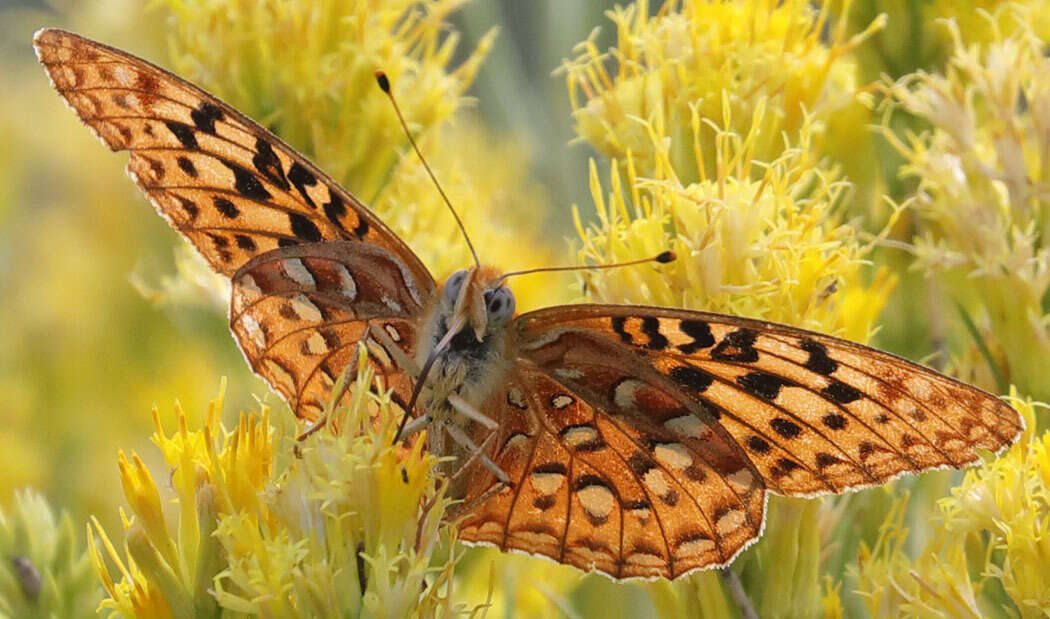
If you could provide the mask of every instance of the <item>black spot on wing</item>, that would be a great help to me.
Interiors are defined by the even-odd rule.
[[[642,318],[641,325],[642,332],[647,336],[648,340],[646,347],[652,350],[661,350],[667,347],[669,340],[659,331],[660,321],[655,317],[647,316]]]
[[[352,232],[359,239],[363,239],[367,234],[369,230],[369,224],[363,217],[359,217],[358,224]]]
[[[539,465],[533,468],[532,472],[535,474],[554,474],[567,475],[567,469],[563,463],[559,462],[551,462]]]
[[[215,196],[217,197],[213,197],[213,202],[217,210],[226,218],[233,219],[239,216],[240,212],[238,208],[230,201],[224,198]]]
[[[770,446],[768,442],[762,438],[754,435],[748,438],[746,442],[749,449],[755,453],[764,454],[768,453],[770,450]]]
[[[779,394],[782,387],[794,385],[793,381],[776,375],[759,371],[755,371],[737,377],[735,381],[750,393],[766,400],[774,400]]]
[[[626,321],[626,317],[620,316],[615,316],[610,319],[612,330],[618,334],[623,342],[629,344],[633,344],[633,336],[625,330]]]
[[[692,338],[691,342],[679,345],[677,349],[686,354],[692,354],[701,349],[713,346],[715,341],[708,323],[700,320],[682,320],[679,324],[680,331]]]
[[[752,363],[758,360],[758,351],[753,347],[756,335],[752,330],[740,328],[727,334],[711,353],[711,358],[718,361],[722,361],[742,363]]]
[[[844,416],[836,413],[828,413],[822,417],[822,423],[830,429],[840,430],[846,427],[847,421]]]
[[[822,344],[811,340],[804,340],[800,343],[800,347],[810,355],[805,364],[806,368],[814,372],[824,375],[830,375],[836,370],[838,366],[836,362],[828,356],[826,347]]]
[[[289,186],[288,182],[285,177],[283,169],[280,161],[269,142],[259,138],[256,142],[255,146],[256,152],[252,160],[253,164],[258,172],[261,174],[275,186],[283,190],[287,190]]]
[[[859,399],[864,395],[853,387],[838,381],[833,381],[822,391],[825,395],[834,401],[841,404],[847,404]]]
[[[246,251],[255,251],[257,248],[255,241],[247,235],[237,234],[235,236],[235,240],[238,247]]]
[[[304,167],[297,162],[290,166],[287,176],[288,179],[309,206],[316,208],[315,203],[306,191],[306,186],[313,186],[317,184],[317,178]]]
[[[785,438],[792,439],[797,437],[801,432],[801,427],[792,421],[784,418],[774,418],[769,423],[773,430]]]
[[[174,121],[165,121],[164,124],[185,148],[195,150],[199,147],[193,130],[190,126]]]
[[[332,194],[329,202],[323,205],[323,209],[327,218],[342,231],[346,232],[341,220],[345,215],[347,211],[346,207],[342,200],[339,196]]]
[[[199,174],[198,171],[192,161],[186,157],[181,156],[177,158],[177,164],[182,171],[192,178],[197,178]]]
[[[288,214],[292,232],[299,239],[309,242],[320,242],[323,238],[319,229],[311,220],[299,213],[292,212]]]
[[[197,129],[203,132],[214,135],[215,133],[215,122],[223,118],[223,113],[219,108],[210,102],[204,101],[196,109],[191,112],[191,117]]]
[[[267,191],[260,181],[254,174],[235,163],[225,160],[221,160],[224,165],[234,174],[235,179],[234,186],[237,192],[250,199],[259,200],[267,200],[271,198],[271,194]]]
[[[697,368],[686,365],[684,366],[677,366],[671,369],[670,376],[674,382],[683,387],[699,393],[704,392],[713,383],[713,377],[709,374]]]

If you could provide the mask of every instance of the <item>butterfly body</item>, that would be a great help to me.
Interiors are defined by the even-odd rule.
[[[428,447],[446,460],[452,495],[461,499],[460,540],[543,556],[615,578],[677,578],[692,571],[727,564],[761,534],[768,493],[806,497],[871,487],[907,473],[976,464],[981,450],[999,452],[1018,439],[1025,424],[1014,409],[990,394],[893,355],[827,335],[757,320],[682,309],[618,305],[552,306],[515,316],[513,295],[492,269],[476,267],[455,273],[440,287],[413,251],[360,201],[274,135],[210,94],[140,58],[68,32],[45,28],[33,37],[38,56],[60,95],[109,148],[130,151],[129,173],[163,217],[192,243],[215,271],[231,278],[230,328],[252,369],[285,398],[297,416],[314,421],[322,415],[340,375],[355,365],[360,345],[366,348],[380,388],[411,415],[405,436],[427,427]]]

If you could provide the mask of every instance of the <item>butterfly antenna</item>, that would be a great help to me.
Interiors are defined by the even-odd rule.
[[[497,287],[510,277],[529,274],[545,272],[558,272],[588,270],[600,270],[618,268],[654,262],[664,264],[674,261],[677,257],[674,251],[668,250],[654,256],[647,258],[611,264],[567,266],[561,267],[542,267],[531,269],[508,272],[504,274],[493,284],[489,287]]]
[[[478,256],[463,223],[424,157],[406,123],[390,87],[390,83],[386,73],[380,70],[375,73],[378,85],[387,96],[391,102],[401,125],[409,141],[456,221],[465,239],[476,266],[480,267]]]

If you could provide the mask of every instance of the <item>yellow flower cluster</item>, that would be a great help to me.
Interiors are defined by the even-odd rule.
[[[453,611],[449,583],[455,556],[439,568],[431,568],[431,557],[443,530],[442,517],[448,502],[432,474],[435,458],[423,452],[421,439],[408,449],[391,444],[399,418],[386,397],[369,392],[374,377],[362,350],[350,405],[330,411],[328,423],[340,428],[339,434],[322,429],[292,451],[289,440],[271,426],[268,409],[240,415],[237,425],[229,431],[220,423],[223,395],[211,402],[203,428],[189,430],[184,412],[178,410],[179,428],[169,436],[160,425],[160,415],[154,412],[157,428],[153,440],[164,456],[178,514],[170,516],[152,474],[137,454],[119,456],[121,479],[131,514],[124,514],[124,556],[96,520],[88,529],[90,555],[108,596],[101,606],[125,617],[216,617],[239,613],[286,617],[382,616],[400,617],[415,612]]]
[[[855,64],[847,54],[884,23],[878,18],[859,34],[849,37],[843,23],[832,24],[828,7],[814,9],[807,0],[764,0],[744,2],[689,0],[665,2],[652,18],[648,0],[641,1],[607,12],[616,27],[616,47],[600,52],[593,36],[579,45],[577,57],[564,64],[578,135],[601,153],[623,163],[630,152],[640,176],[650,176],[665,156],[687,183],[697,179],[698,157],[709,167],[713,164],[718,130],[706,123],[694,126],[693,115],[712,121],[716,127],[742,135],[754,132],[751,148],[758,160],[773,161],[785,149],[782,132],[797,144],[799,132],[806,127],[824,151],[842,154],[839,159],[848,164],[868,141],[863,125],[868,113],[858,89]],[[750,127],[760,106],[766,108],[759,126]],[[670,146],[653,143],[648,126]],[[824,134],[829,122],[833,129]]]
[[[711,172],[701,166],[697,183],[684,184],[666,152],[666,141],[650,126],[650,137],[656,160],[652,178],[642,179],[635,174],[633,157],[627,157],[627,177],[623,180],[615,163],[611,166],[608,197],[592,163],[591,186],[599,222],[586,228],[576,214],[582,245],[580,260],[604,263],[643,258],[671,248],[679,256],[675,262],[657,267],[601,271],[585,275],[587,297],[604,302],[653,304],[729,313],[797,325],[865,341],[893,286],[893,277],[882,272],[866,286],[861,269],[870,246],[861,242],[855,229],[838,223],[834,209],[841,204],[846,186],[811,153],[808,126],[800,128],[800,144],[789,147],[771,163],[761,163],[755,150],[755,136],[760,133],[765,107],[760,105],[747,132],[742,135],[718,128]],[[692,125],[703,123],[698,110],[693,110]],[[725,117],[732,118],[726,101]]]
[[[1050,254],[1044,244],[1050,229],[1050,61],[1043,54],[1044,44],[1026,23],[1018,21],[1016,33],[982,45],[966,43],[957,27],[951,26],[955,46],[945,75],[919,72],[887,86],[894,105],[929,123],[930,130],[921,134],[885,132],[906,161],[903,172],[918,179],[917,198],[910,209],[921,219],[921,234],[915,240],[916,267],[928,276],[938,275],[951,294],[975,319],[997,355],[985,360],[1002,369],[1004,379],[1025,393],[1042,400],[1050,399],[1050,384],[1046,380],[1043,361],[1050,360],[1050,327],[1042,304],[1050,285]]]
[[[861,547],[858,575],[859,592],[872,616],[965,617],[1006,616],[1004,609],[1013,607],[1021,617],[1042,617],[1050,606],[1050,575],[1045,568],[1050,560],[1050,538],[1047,534],[1047,523],[1050,519],[1050,433],[1035,433],[1035,404],[1017,397],[1016,390],[1009,401],[1025,418],[1029,427],[1021,441],[1000,457],[966,473],[963,483],[951,489],[950,496],[940,502],[940,513],[932,527],[934,534],[916,554],[905,551],[909,531],[904,522],[906,499],[898,500],[873,547]]]
[[[598,222],[587,227],[576,213],[581,261],[599,264],[644,258],[671,248],[679,258],[667,265],[593,272],[583,276],[585,297],[601,302],[653,304],[729,313],[797,325],[866,342],[897,278],[880,269],[869,282],[864,266],[872,246],[840,220],[848,198],[848,184],[821,157],[829,151],[823,132],[833,110],[838,120],[851,118],[843,109],[858,102],[850,81],[854,68],[843,56],[868,34],[848,38],[836,27],[830,44],[819,39],[829,14],[804,2],[688,2],[667,4],[650,20],[645,1],[610,13],[618,28],[618,47],[610,53],[619,72],[610,76],[591,40],[584,45],[584,56],[569,66],[569,88],[586,93],[587,101],[574,106],[579,135],[599,151],[613,157],[605,183],[592,162],[590,180]],[[818,502],[771,500],[766,535],[734,565],[761,615],[811,616],[837,604],[835,589],[823,590],[819,579],[822,522],[834,523],[845,511],[822,511]],[[716,614],[732,607],[716,575],[701,572],[670,588],[658,583],[647,588],[663,607],[686,609],[701,598],[706,609]]]

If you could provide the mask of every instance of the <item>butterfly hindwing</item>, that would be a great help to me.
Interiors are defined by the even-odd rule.
[[[460,531],[461,540],[543,555],[585,570],[596,569],[615,578],[677,577],[695,569],[725,564],[760,535],[765,499],[762,483],[739,448],[713,433],[703,434],[704,440],[689,441],[655,423],[635,407],[619,409],[586,390],[574,390],[572,381],[549,373],[529,361],[519,360],[505,389],[495,394],[485,408],[502,423],[491,453],[494,461],[512,479],[512,486],[503,488],[466,517]],[[492,474],[475,466],[465,504],[498,486]],[[668,396],[654,388],[650,395],[653,402]]]
[[[977,448],[998,451],[1014,441],[1023,427],[1018,414],[996,397],[895,356],[846,341],[798,329],[724,315],[651,307],[583,305],[542,309],[519,317],[514,327],[524,357],[534,359],[543,366],[581,374],[580,382],[588,384],[607,360],[591,342],[597,338],[631,352],[632,367],[654,369],[710,414],[745,452],[769,488],[777,493],[800,496],[835,492],[882,483],[902,473],[967,465],[978,461]]]
[[[398,398],[406,402],[411,391],[411,379],[397,361],[396,351],[387,350],[387,346],[397,347],[404,357],[413,358],[419,330],[419,317],[435,290],[429,278],[418,282],[394,255],[383,248],[349,241],[334,241],[282,248],[256,256],[234,273],[230,318],[230,326],[254,371],[265,377],[287,400],[300,417],[316,418],[330,397],[331,387],[346,366],[354,367],[359,341],[366,344],[370,352],[369,362]],[[363,334],[368,327],[373,330],[366,339]]]
[[[357,240],[384,248],[401,258],[418,279],[429,277],[424,266],[402,241],[348,192],[277,137],[221,101],[171,73],[130,54],[62,30],[43,29],[33,37],[37,54],[56,88],[79,117],[112,150],[130,150],[128,172],[161,214],[198,249],[216,271],[229,276],[255,255],[280,247],[331,240]]]

